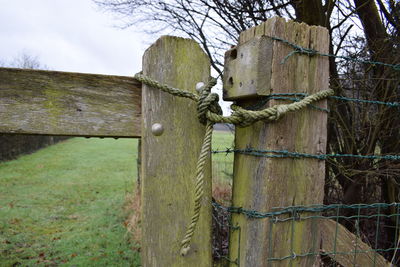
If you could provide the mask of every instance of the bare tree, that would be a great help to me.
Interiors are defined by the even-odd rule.
[[[19,155],[32,152],[37,150],[41,148],[59,141],[65,139],[64,137],[43,136],[33,135],[20,135],[0,134],[0,161],[8,160],[13,159]],[[24,52],[15,57],[9,62],[5,60],[0,60],[0,67],[8,67],[28,69],[48,69],[47,66],[42,64],[38,58],[38,57],[30,55]]]
[[[8,62],[4,60],[0,60],[0,66],[3,67],[10,67],[26,69],[48,69],[48,67],[40,62],[39,58],[36,56],[31,55],[25,52],[22,52],[15,57],[10,61]]]
[[[100,7],[120,15],[122,23],[119,25],[122,27],[140,26],[143,31],[150,34],[165,32],[171,29],[176,33],[185,35],[199,42],[205,51],[212,60],[212,67],[220,74],[222,74],[223,63],[222,58],[223,52],[229,47],[236,44],[240,32],[264,21],[268,18],[274,15],[283,15],[292,17],[291,10],[289,2],[280,0],[276,1],[232,1],[216,0],[212,1],[206,0],[172,0],[168,1],[162,0],[139,0],[94,0]]]
[[[37,57],[32,56],[25,53],[23,53],[18,56],[19,57],[14,58],[14,59],[11,64],[16,67],[26,69],[43,69],[44,67],[40,62]]]

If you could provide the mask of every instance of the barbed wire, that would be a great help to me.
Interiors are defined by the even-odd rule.
[[[227,154],[232,153],[238,153],[247,155],[251,155],[260,157],[275,158],[312,158],[316,159],[325,160],[331,158],[351,157],[356,158],[364,159],[383,160],[400,160],[400,155],[369,155],[347,154],[333,154],[335,153],[327,154],[313,154],[297,152],[284,150],[266,150],[250,148],[242,149],[231,148],[227,148],[224,150],[213,150],[210,152],[214,154],[223,153]]]
[[[329,96],[328,99],[334,99],[344,101],[360,103],[372,104],[385,105],[391,107],[400,107],[400,103],[398,102],[388,102],[376,100],[372,100],[357,98],[353,98],[341,96]],[[308,94],[306,93],[275,93],[270,95],[268,95],[267,98],[268,99],[289,100],[294,101],[299,101],[304,97],[308,96]]]
[[[322,204],[299,206],[277,207],[271,208],[275,211],[264,212],[232,206],[228,207],[222,205],[214,201],[213,204],[217,208],[225,210],[231,213],[243,214],[250,218],[260,219],[267,218],[275,218],[278,216],[288,214],[297,214],[289,219],[294,219],[292,218],[301,219],[298,216],[299,213],[319,213],[330,210],[345,209],[351,209],[355,210],[364,209],[381,208],[379,209],[393,207],[400,208],[400,203],[395,202],[393,203],[383,203],[361,204],[354,204],[350,205],[346,204],[336,204],[324,205]],[[358,216],[364,216],[365,218],[382,217],[391,217],[400,215],[400,214],[377,214],[373,215],[368,215],[346,216],[307,216],[302,219],[321,218],[337,218],[352,219]],[[287,221],[288,217],[286,219],[280,221]],[[279,220],[274,221],[278,222]]]
[[[396,71],[400,71],[400,63],[398,64],[391,64],[383,62],[378,61],[366,60],[359,59],[355,57],[343,56],[326,53],[323,53],[319,51],[312,49],[303,47],[284,39],[277,37],[271,36],[267,36],[273,40],[281,42],[292,47],[294,50],[287,55],[281,62],[282,64],[286,62],[292,55],[297,54],[304,54],[310,56],[318,55],[321,56],[336,58],[343,59],[347,61],[350,61],[364,64],[375,65],[373,66],[378,65],[392,68]]]

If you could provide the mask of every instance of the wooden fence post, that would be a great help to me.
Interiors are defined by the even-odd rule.
[[[192,240],[190,252],[185,256],[180,256],[180,245],[191,217],[193,206],[196,165],[202,143],[205,127],[198,121],[195,102],[170,95],[159,90],[143,85],[142,100],[142,246],[142,266],[212,266],[211,237],[211,182],[210,161],[205,174],[206,180],[201,213],[195,234]],[[194,92],[196,83],[208,81],[210,74],[210,65],[209,60],[198,44],[191,40],[175,37],[163,36],[146,51],[143,57],[143,74],[168,85]],[[153,135],[151,130],[153,123],[161,123],[164,129],[162,135],[158,136]]]
[[[328,58],[319,56],[310,56],[297,53],[291,56],[283,64],[282,60],[294,49],[288,45],[263,36],[278,37],[307,48],[311,48],[324,53],[328,52],[328,33],[325,28],[296,23],[275,17],[254,28],[249,29],[240,35],[238,47],[227,52],[226,57],[224,83],[224,98],[236,100],[239,105],[246,107],[253,105],[264,95],[275,93],[306,93],[311,94],[328,89],[329,73]],[[268,158],[236,153],[234,159],[233,206],[265,212],[271,211],[273,207],[314,204],[323,203],[325,164],[323,160],[304,158]],[[320,237],[317,220],[295,221],[292,229],[292,222],[274,223],[267,219],[251,219],[241,214],[233,214],[232,225],[240,227],[240,230],[232,230],[230,240],[230,260],[237,259],[240,266],[312,266],[316,261],[316,256],[294,257],[304,253],[318,253],[320,246]],[[283,150],[314,154],[324,154],[326,150],[327,122],[327,113],[316,109],[309,108],[296,112],[289,113],[275,123],[259,122],[244,128],[236,128],[235,149],[254,148],[264,150]],[[264,107],[282,103],[288,103],[288,101],[270,99]],[[326,109],[326,100],[314,104]],[[289,256],[286,260],[269,261],[270,258],[279,258]],[[247,57],[254,57],[255,53],[260,57],[250,61]]]

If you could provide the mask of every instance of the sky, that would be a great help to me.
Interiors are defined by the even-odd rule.
[[[140,28],[131,27],[127,29],[121,29],[115,26],[121,23],[114,15],[101,10],[90,0],[0,0],[0,62],[9,63],[23,54],[36,58],[43,65],[49,70],[131,76],[141,70],[141,59],[144,52],[159,36],[150,36],[140,32]],[[224,102],[220,96],[220,103],[225,114],[229,114],[229,108],[230,102]],[[222,95],[220,87],[212,90]]]
[[[151,43],[150,38],[142,33],[137,29],[131,28],[122,30],[114,26],[119,22],[110,14],[100,10],[91,0],[0,0],[0,61],[9,62],[23,53],[37,58],[40,62],[52,70],[120,75],[132,75],[141,70],[141,57],[145,50]]]

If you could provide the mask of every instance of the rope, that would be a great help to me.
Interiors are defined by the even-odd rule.
[[[206,126],[206,131],[198,161],[197,165],[196,176],[195,194],[193,215],[192,215],[190,223],[188,227],[185,235],[181,243],[181,255],[184,256],[187,254],[190,249],[190,245],[191,239],[195,231],[197,223],[199,219],[201,206],[201,200],[203,196],[204,190],[204,176],[206,161],[210,153],[211,145],[212,141],[213,123],[209,121]]]
[[[297,111],[304,108],[312,103],[328,97],[334,94],[333,90],[329,89],[330,90],[324,90],[314,94],[310,95],[299,101],[291,104],[276,105],[272,107],[257,111],[249,110],[244,109],[236,105],[231,105],[231,108],[233,111],[232,115],[227,117],[214,113],[210,111],[207,112],[207,118],[211,121],[215,123],[220,122],[225,123],[229,123],[244,127],[248,126],[258,121],[276,121],[280,119],[283,115],[289,112]]]
[[[145,76],[140,72],[135,75],[134,78],[142,83],[147,85],[151,87],[159,89],[172,95],[191,99],[195,101],[199,100],[198,99],[198,96],[190,92],[172,87],[168,85],[162,84],[157,81]]]
[[[211,89],[216,83],[216,79],[211,78],[206,86],[203,87],[198,95],[160,83],[157,81],[145,76],[141,73],[135,74],[135,79],[151,87],[156,88],[175,96],[187,98],[197,102],[197,109],[199,121],[206,125],[206,131],[197,164],[194,206],[193,212],[190,223],[188,227],[185,235],[181,243],[181,255],[184,256],[189,252],[191,240],[194,234],[200,215],[201,205],[201,201],[204,191],[204,175],[206,162],[207,158],[211,151],[211,145],[213,125],[218,122],[227,123],[231,123],[243,127],[248,126],[258,121],[276,121],[289,112],[296,111],[304,108],[312,103],[327,97],[333,95],[333,90],[324,90],[312,95],[307,96],[299,101],[294,103],[283,105],[276,105],[272,107],[257,111],[244,109],[236,105],[232,105],[231,108],[233,111],[232,115],[226,117],[222,115],[222,110],[218,103],[219,99],[219,94],[211,93]]]
[[[136,74],[135,79],[147,85],[161,90],[175,96],[190,98],[198,103],[198,115],[201,122],[205,124],[207,120],[216,123],[229,123],[244,127],[248,126],[258,121],[277,121],[284,115],[289,112],[297,111],[304,108],[312,103],[326,98],[333,95],[334,91],[331,89],[321,91],[311,95],[309,95],[299,101],[294,103],[277,105],[258,111],[244,109],[236,105],[231,105],[232,115],[223,117],[221,107],[218,105],[219,97],[216,93],[210,93],[212,87],[216,83],[214,79],[210,79],[209,83],[201,92],[200,97],[187,91],[161,84],[154,80],[141,74]]]

